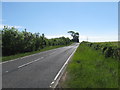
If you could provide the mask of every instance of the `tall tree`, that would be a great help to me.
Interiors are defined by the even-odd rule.
[[[70,33],[73,38],[72,41],[75,42],[79,42],[79,33],[77,32],[72,31],[68,31],[68,33]]]

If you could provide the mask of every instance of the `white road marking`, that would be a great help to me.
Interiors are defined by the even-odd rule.
[[[15,59],[7,61],[1,62],[0,64],[3,64],[9,62],[15,61],[19,59],[23,59],[31,56],[38,55],[42,52],[34,54],[26,56],[25,56]],[[46,50],[45,52],[47,52]],[[48,49],[48,51],[49,51],[49,50]]]
[[[53,84],[55,82],[50,83]]]
[[[7,73],[9,71],[4,71]]]
[[[68,62],[73,55],[77,49],[77,48],[76,48],[73,53],[72,53],[64,64],[55,77],[53,81],[50,86],[51,87],[52,87],[52,83],[53,85],[57,79],[65,67],[68,63]],[[58,82],[55,83],[57,84],[52,88],[55,88],[57,86]],[[59,80],[58,81],[61,79],[59,77]],[[78,47],[80,45],[76,46]]]
[[[49,54],[50,55],[51,55],[55,53],[56,51]]]
[[[39,60],[44,58],[45,57],[40,57],[42,58],[39,58],[33,61],[27,63],[20,66],[18,66],[18,69],[30,64],[34,62],[39,61]]]
[[[60,70],[54,79],[55,81],[57,79],[61,72],[68,62],[69,60],[72,56],[76,50],[76,48],[74,51],[69,57]]]
[[[40,57],[42,58],[39,58],[35,60],[22,65],[18,66],[17,68],[19,69],[25,66],[37,61],[39,61],[39,60],[44,58],[45,57]],[[8,73],[8,71],[4,71],[7,73]]]
[[[21,57],[20,59],[24,59],[25,58],[30,56],[26,56],[25,57]],[[29,55],[31,56],[35,56],[33,55]]]
[[[19,59],[21,59],[32,56],[37,55],[35,54],[31,55],[30,55],[22,57],[15,59],[7,61],[1,62],[0,64],[6,63],[9,62],[15,61]]]

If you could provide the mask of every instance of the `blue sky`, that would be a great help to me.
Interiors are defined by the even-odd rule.
[[[80,33],[80,41],[85,40],[88,38],[89,41],[116,41],[118,38],[118,3],[116,2],[15,2],[3,2],[2,5],[2,20],[3,18],[2,24],[5,25],[11,26],[15,26],[20,30],[24,30],[22,29],[27,28],[27,31],[32,32],[39,32],[40,34],[44,33],[46,37],[51,38],[62,36],[70,37],[70,36],[67,32],[70,30],[76,31]]]

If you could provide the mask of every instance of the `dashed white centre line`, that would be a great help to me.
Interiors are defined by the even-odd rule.
[[[19,69],[32,63],[40,60],[41,59],[45,58],[44,57],[40,57],[42,58],[39,58],[35,60],[22,65],[18,66],[17,68]],[[7,73],[10,71],[5,71]]]
[[[9,71],[4,71],[7,73]]]
[[[57,52],[53,52],[48,55],[51,55],[55,53]]]
[[[39,61],[39,60],[44,58],[45,57],[40,57],[42,58],[39,58],[35,60],[22,65],[18,66],[18,69],[30,64],[34,62]]]

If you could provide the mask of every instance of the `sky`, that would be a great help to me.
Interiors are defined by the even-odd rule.
[[[70,34],[66,33],[71,30],[72,30],[76,32],[79,32],[80,36],[80,41],[86,41],[88,38],[88,41],[96,42],[107,41],[117,41],[118,39],[118,3],[116,2],[2,2],[2,25],[0,25],[1,27],[4,25],[10,26],[10,27],[13,26],[17,28],[21,31],[25,29],[25,28],[30,32],[35,33],[39,32],[40,34],[44,33],[47,38],[52,38],[59,37],[63,36],[72,38],[71,37]]]

